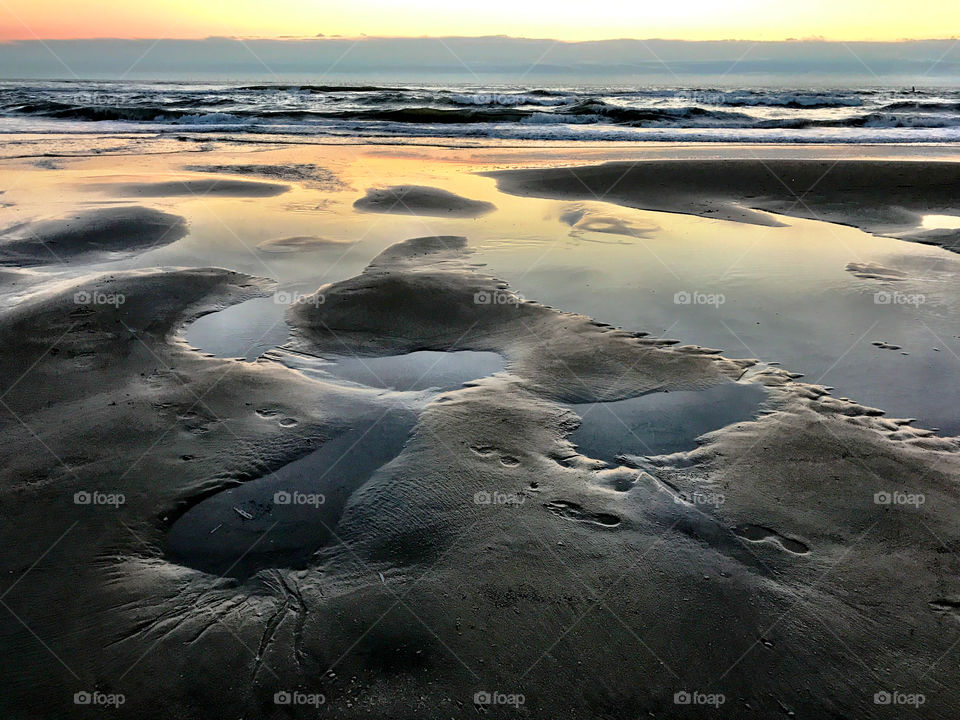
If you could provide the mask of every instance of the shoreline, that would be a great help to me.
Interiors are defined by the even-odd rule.
[[[800,151],[804,154],[831,156],[836,153],[867,159],[910,156],[920,160],[960,158],[960,141],[923,143],[909,142],[874,143],[804,142],[772,142],[768,143],[717,141],[713,142],[692,141],[688,142],[647,140],[628,141],[586,140],[576,142],[541,140],[506,140],[471,138],[450,139],[445,142],[440,138],[381,136],[319,140],[306,135],[289,135],[239,136],[228,133],[183,131],[160,134],[99,131],[93,130],[82,133],[40,133],[20,132],[0,133],[10,143],[31,142],[49,144],[54,141],[77,140],[170,142],[173,148],[168,151],[142,153],[146,155],[166,155],[184,152],[182,143],[223,143],[227,145],[304,146],[329,147],[388,147],[457,150],[517,150],[534,152],[555,150],[636,152],[641,153],[666,151],[710,154],[720,152],[725,156],[734,156],[737,151],[769,153]],[[40,158],[103,157],[109,155],[98,153],[83,155],[62,154],[45,151],[36,154],[0,156],[0,161]]]

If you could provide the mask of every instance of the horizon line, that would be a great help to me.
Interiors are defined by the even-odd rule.
[[[90,41],[158,42],[167,41],[191,41],[200,42],[213,40],[302,42],[342,41],[401,40],[487,40],[494,39],[539,42],[552,42],[557,44],[578,45],[613,42],[682,42],[694,44],[719,43],[750,43],[759,44],[792,43],[891,44],[922,42],[941,42],[960,41],[960,35],[937,37],[910,37],[894,39],[862,39],[850,40],[820,36],[772,39],[735,38],[693,39],[678,37],[614,37],[598,39],[574,40],[545,37],[514,36],[505,34],[463,35],[337,35],[318,34],[300,36],[286,35],[272,36],[214,35],[183,37],[119,36],[55,37],[0,37],[0,44]]]

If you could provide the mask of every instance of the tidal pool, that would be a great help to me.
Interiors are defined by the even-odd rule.
[[[313,554],[333,539],[337,523],[350,496],[377,471],[400,453],[416,421],[417,412],[409,407],[396,406],[358,422],[311,453],[259,478],[204,499],[177,519],[167,533],[165,553],[173,562],[217,575],[246,578],[265,567],[305,567]]]
[[[569,437],[581,454],[613,464],[619,455],[651,456],[691,450],[696,446],[695,439],[701,435],[734,423],[751,419],[757,415],[768,394],[762,386],[749,382],[730,382],[701,391],[660,392],[615,402],[576,404],[567,406],[581,418],[581,426]]]

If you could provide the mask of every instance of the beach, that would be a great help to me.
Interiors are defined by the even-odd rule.
[[[281,132],[237,134],[223,127],[8,134],[0,158],[0,404],[3,414],[0,556],[8,621],[0,630],[1,704],[10,717],[94,716],[103,708],[77,706],[75,692],[113,696],[118,717],[379,717],[682,718],[700,710],[724,717],[895,717],[903,705],[882,698],[921,694],[924,718],[956,718],[955,648],[960,592],[954,551],[960,470],[960,341],[956,321],[960,306],[960,152],[952,144],[731,143],[515,141],[508,137],[316,137]]]

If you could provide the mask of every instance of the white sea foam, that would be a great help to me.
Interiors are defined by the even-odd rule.
[[[646,140],[707,142],[934,143],[957,141],[960,124],[960,91],[947,89],[909,90],[883,88],[831,89],[548,87],[265,85],[146,83],[86,83],[40,82],[29,85],[2,82],[0,86],[0,133],[217,132],[369,137],[532,139],[570,141],[609,140],[625,141]]]

